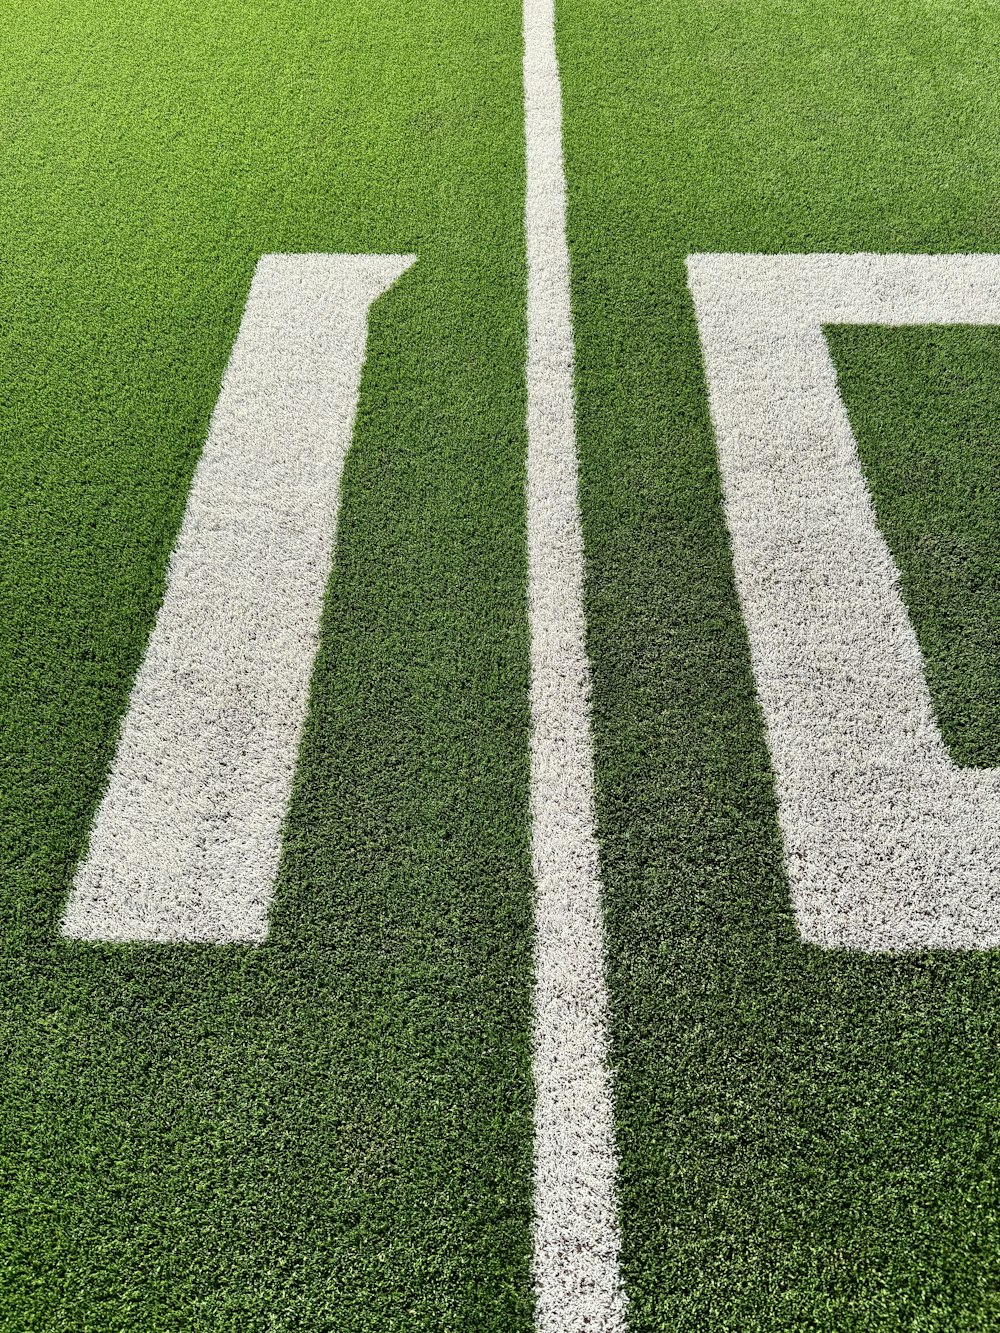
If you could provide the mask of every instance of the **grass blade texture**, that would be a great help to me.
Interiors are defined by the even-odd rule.
[[[997,1324],[1000,1222],[995,1134],[1000,973],[995,954],[862,955],[803,946],[798,937],[784,875],[772,777],[733,577],[696,328],[683,274],[689,252],[995,252],[1000,246],[995,198],[1000,120],[989,87],[1000,35],[993,6],[817,4],[566,4],[560,26],[577,327],[584,526],[590,563],[589,612],[621,1165],[623,1267],[634,1329],[987,1329]],[[833,329],[829,340],[880,522],[899,566],[943,731],[956,762],[997,765],[996,680],[996,534],[997,342],[994,330]]]
[[[526,512],[525,116],[519,3],[40,0],[0,16],[0,1323],[3,1333],[527,1332],[533,1328],[533,919]],[[606,933],[625,1322],[634,1333],[970,1332],[1000,1327],[1000,963],[993,952],[870,954],[803,945],[791,906],[769,750],[736,586],[697,328],[684,265],[690,253],[1000,252],[999,17],[992,1],[558,0],[554,22],[561,81],[598,835]],[[111,944],[61,938],[59,926],[164,590],[168,564],[259,257],[301,253],[417,256],[414,264],[372,307],[354,433],[344,468],[335,549],[267,937],[262,944]],[[826,334],[881,531],[896,563],[944,743],[956,765],[1000,767],[999,334],[995,328],[840,326]]]
[[[3,1105],[0,1111],[0,1327],[12,1330],[530,1328],[531,1088],[530,1074],[531,886],[527,813],[527,624],[525,612],[523,126],[520,8],[506,4],[468,12],[451,4],[108,3],[47,1],[1,20],[0,375],[2,382],[1,748]],[[167,561],[258,256],[272,252],[416,253],[413,273],[374,307],[354,441],[347,461],[335,560],[268,942],[261,946],[103,946],[59,939],[58,924],[162,592]]]

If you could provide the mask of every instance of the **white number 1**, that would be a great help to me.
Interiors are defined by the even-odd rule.
[[[333,548],[342,470],[351,438],[365,354],[369,306],[414,262],[414,256],[264,255],[256,271],[168,571],[165,596],[132,692],[107,788],[91,830],[89,850],[77,873],[62,925],[63,935],[90,940],[256,942],[264,940]]]

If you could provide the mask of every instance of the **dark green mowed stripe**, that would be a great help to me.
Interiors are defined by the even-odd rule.
[[[996,187],[1000,125],[991,88],[1000,34],[992,5],[667,3],[582,5],[565,0],[560,9],[580,391],[580,428],[601,837],[608,913],[625,1268],[634,1330],[969,1330],[1000,1323],[1000,1183],[996,1148],[1000,967],[994,955],[885,959],[819,952],[799,944],[784,878],[771,775],[735,591],[694,319],[682,266],[688,251],[998,251]],[[897,556],[947,739],[964,762],[996,763],[995,427],[1000,405],[993,332],[837,330],[831,341],[883,527]]]
[[[523,168],[519,7],[504,3],[468,12],[422,0],[397,6],[47,3],[3,20],[0,62],[0,437],[0,761],[0,1007],[4,1061],[0,1135],[0,1327],[12,1330],[516,1329],[530,1326],[530,879],[527,842],[526,653],[523,535]],[[161,590],[165,564],[258,254],[273,251],[417,252],[418,264],[374,310],[357,432],[347,467],[338,546],[270,939],[262,949],[85,946],[57,939],[57,923]]]

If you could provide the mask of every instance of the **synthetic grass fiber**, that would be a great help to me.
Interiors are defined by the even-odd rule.
[[[17,1333],[532,1329],[533,1322],[533,931],[526,455],[525,139],[520,5],[401,3],[43,0],[0,16],[0,1330]],[[998,253],[1000,15],[989,0],[792,0],[558,0],[556,30],[561,75],[597,823],[606,933],[622,1281],[630,1330],[987,1330],[1000,1326],[999,965],[993,952],[866,954],[802,943],[785,874],[773,772],[736,587],[698,333],[684,266],[690,253]],[[374,304],[308,706],[266,941],[258,945],[104,944],[63,938],[58,928],[103,790],[257,261],[262,254],[416,254],[414,268]],[[939,727],[956,764],[1000,767],[999,332],[990,328],[846,326],[826,333],[882,534],[897,564]]]

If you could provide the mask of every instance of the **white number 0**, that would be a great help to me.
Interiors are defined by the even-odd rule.
[[[735,570],[775,775],[788,874],[801,935],[817,945],[875,951],[1000,947],[1000,770],[959,768],[949,757],[934,717],[917,640],[899,590],[899,574],[879,529],[823,332],[824,324],[1000,324],[1000,255],[764,255],[691,255],[687,265],[704,357]]]

